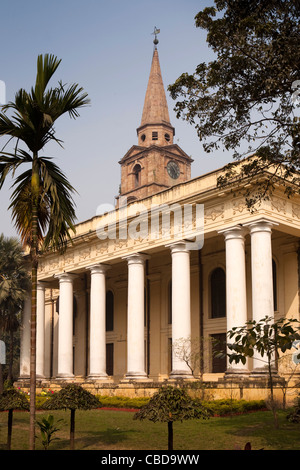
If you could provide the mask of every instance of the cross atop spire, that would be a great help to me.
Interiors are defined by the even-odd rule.
[[[157,38],[157,34],[161,33],[160,32],[160,29],[157,29],[155,25],[154,30],[155,31],[151,34],[155,35],[155,37],[153,41],[153,42],[155,46],[156,47],[158,43],[159,42]]]

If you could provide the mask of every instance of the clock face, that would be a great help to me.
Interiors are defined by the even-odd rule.
[[[169,161],[167,165],[167,170],[169,175],[172,179],[176,179],[178,178],[180,174],[180,170],[178,164],[174,161]]]

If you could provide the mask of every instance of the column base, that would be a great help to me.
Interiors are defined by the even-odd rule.
[[[70,380],[70,381],[75,379],[75,375],[73,374],[61,374],[56,377],[56,380],[61,381],[66,381]]]
[[[121,381],[121,383],[132,382],[132,381],[147,382],[151,382],[151,378],[150,380],[145,372],[128,372]]]
[[[191,372],[183,370],[174,370],[176,371],[172,371],[169,376],[169,380],[193,380],[195,379]]]
[[[260,367],[256,368],[251,371],[250,377],[256,378],[260,377],[264,378],[268,378],[269,376],[269,371],[267,367],[267,366],[263,367]],[[278,372],[277,369],[273,368],[272,367],[271,372],[273,377],[277,377],[278,376]]]
[[[106,374],[91,374],[87,376],[87,379],[90,381],[105,381],[105,382],[110,380],[109,376]]]
[[[250,374],[250,372],[248,369],[236,368],[234,369],[228,369],[225,371],[224,378],[226,380],[237,380],[242,379],[249,378]]]
[[[36,374],[36,379],[39,380],[44,380],[46,378],[45,375],[40,374]]]

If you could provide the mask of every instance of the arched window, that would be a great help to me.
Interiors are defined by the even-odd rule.
[[[141,166],[138,164],[136,164],[133,169],[134,179],[134,186],[136,187],[140,186],[141,182]]]
[[[211,274],[210,281],[210,286],[211,308],[211,318],[220,318],[226,316],[226,277],[225,273],[223,269],[219,267],[215,269]]]
[[[114,295],[112,291],[108,290],[106,293],[106,331],[113,331],[114,327]]]

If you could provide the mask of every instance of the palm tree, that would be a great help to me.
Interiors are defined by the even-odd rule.
[[[9,172],[15,175],[15,171],[26,164],[30,167],[21,174],[14,180],[10,206],[14,222],[23,243],[28,248],[31,265],[31,325],[30,380],[30,449],[34,450],[35,424],[36,362],[36,308],[37,274],[39,254],[42,250],[63,249],[71,236],[70,231],[74,231],[75,207],[72,195],[74,189],[52,159],[39,154],[48,142],[54,141],[61,145],[61,141],[56,138],[54,125],[58,118],[67,113],[73,118],[79,117],[78,109],[88,104],[87,94],[76,83],[67,87],[60,82],[55,88],[47,88],[50,80],[61,62],[53,55],[38,55],[36,81],[30,92],[21,89],[16,93],[14,102],[10,102],[4,106],[0,118],[0,136],[6,136],[17,141],[13,153],[1,151],[0,160],[0,190]],[[10,110],[13,114],[11,118],[7,114]],[[25,149],[20,147],[20,143],[25,144]]]
[[[10,334],[10,350],[9,369],[8,380],[12,379],[13,340],[13,334],[19,327],[19,316],[30,285],[29,280],[28,270],[25,265],[23,249],[16,237],[5,237],[2,233],[0,236],[0,330]],[[0,382],[0,392],[2,389],[2,376]]]

